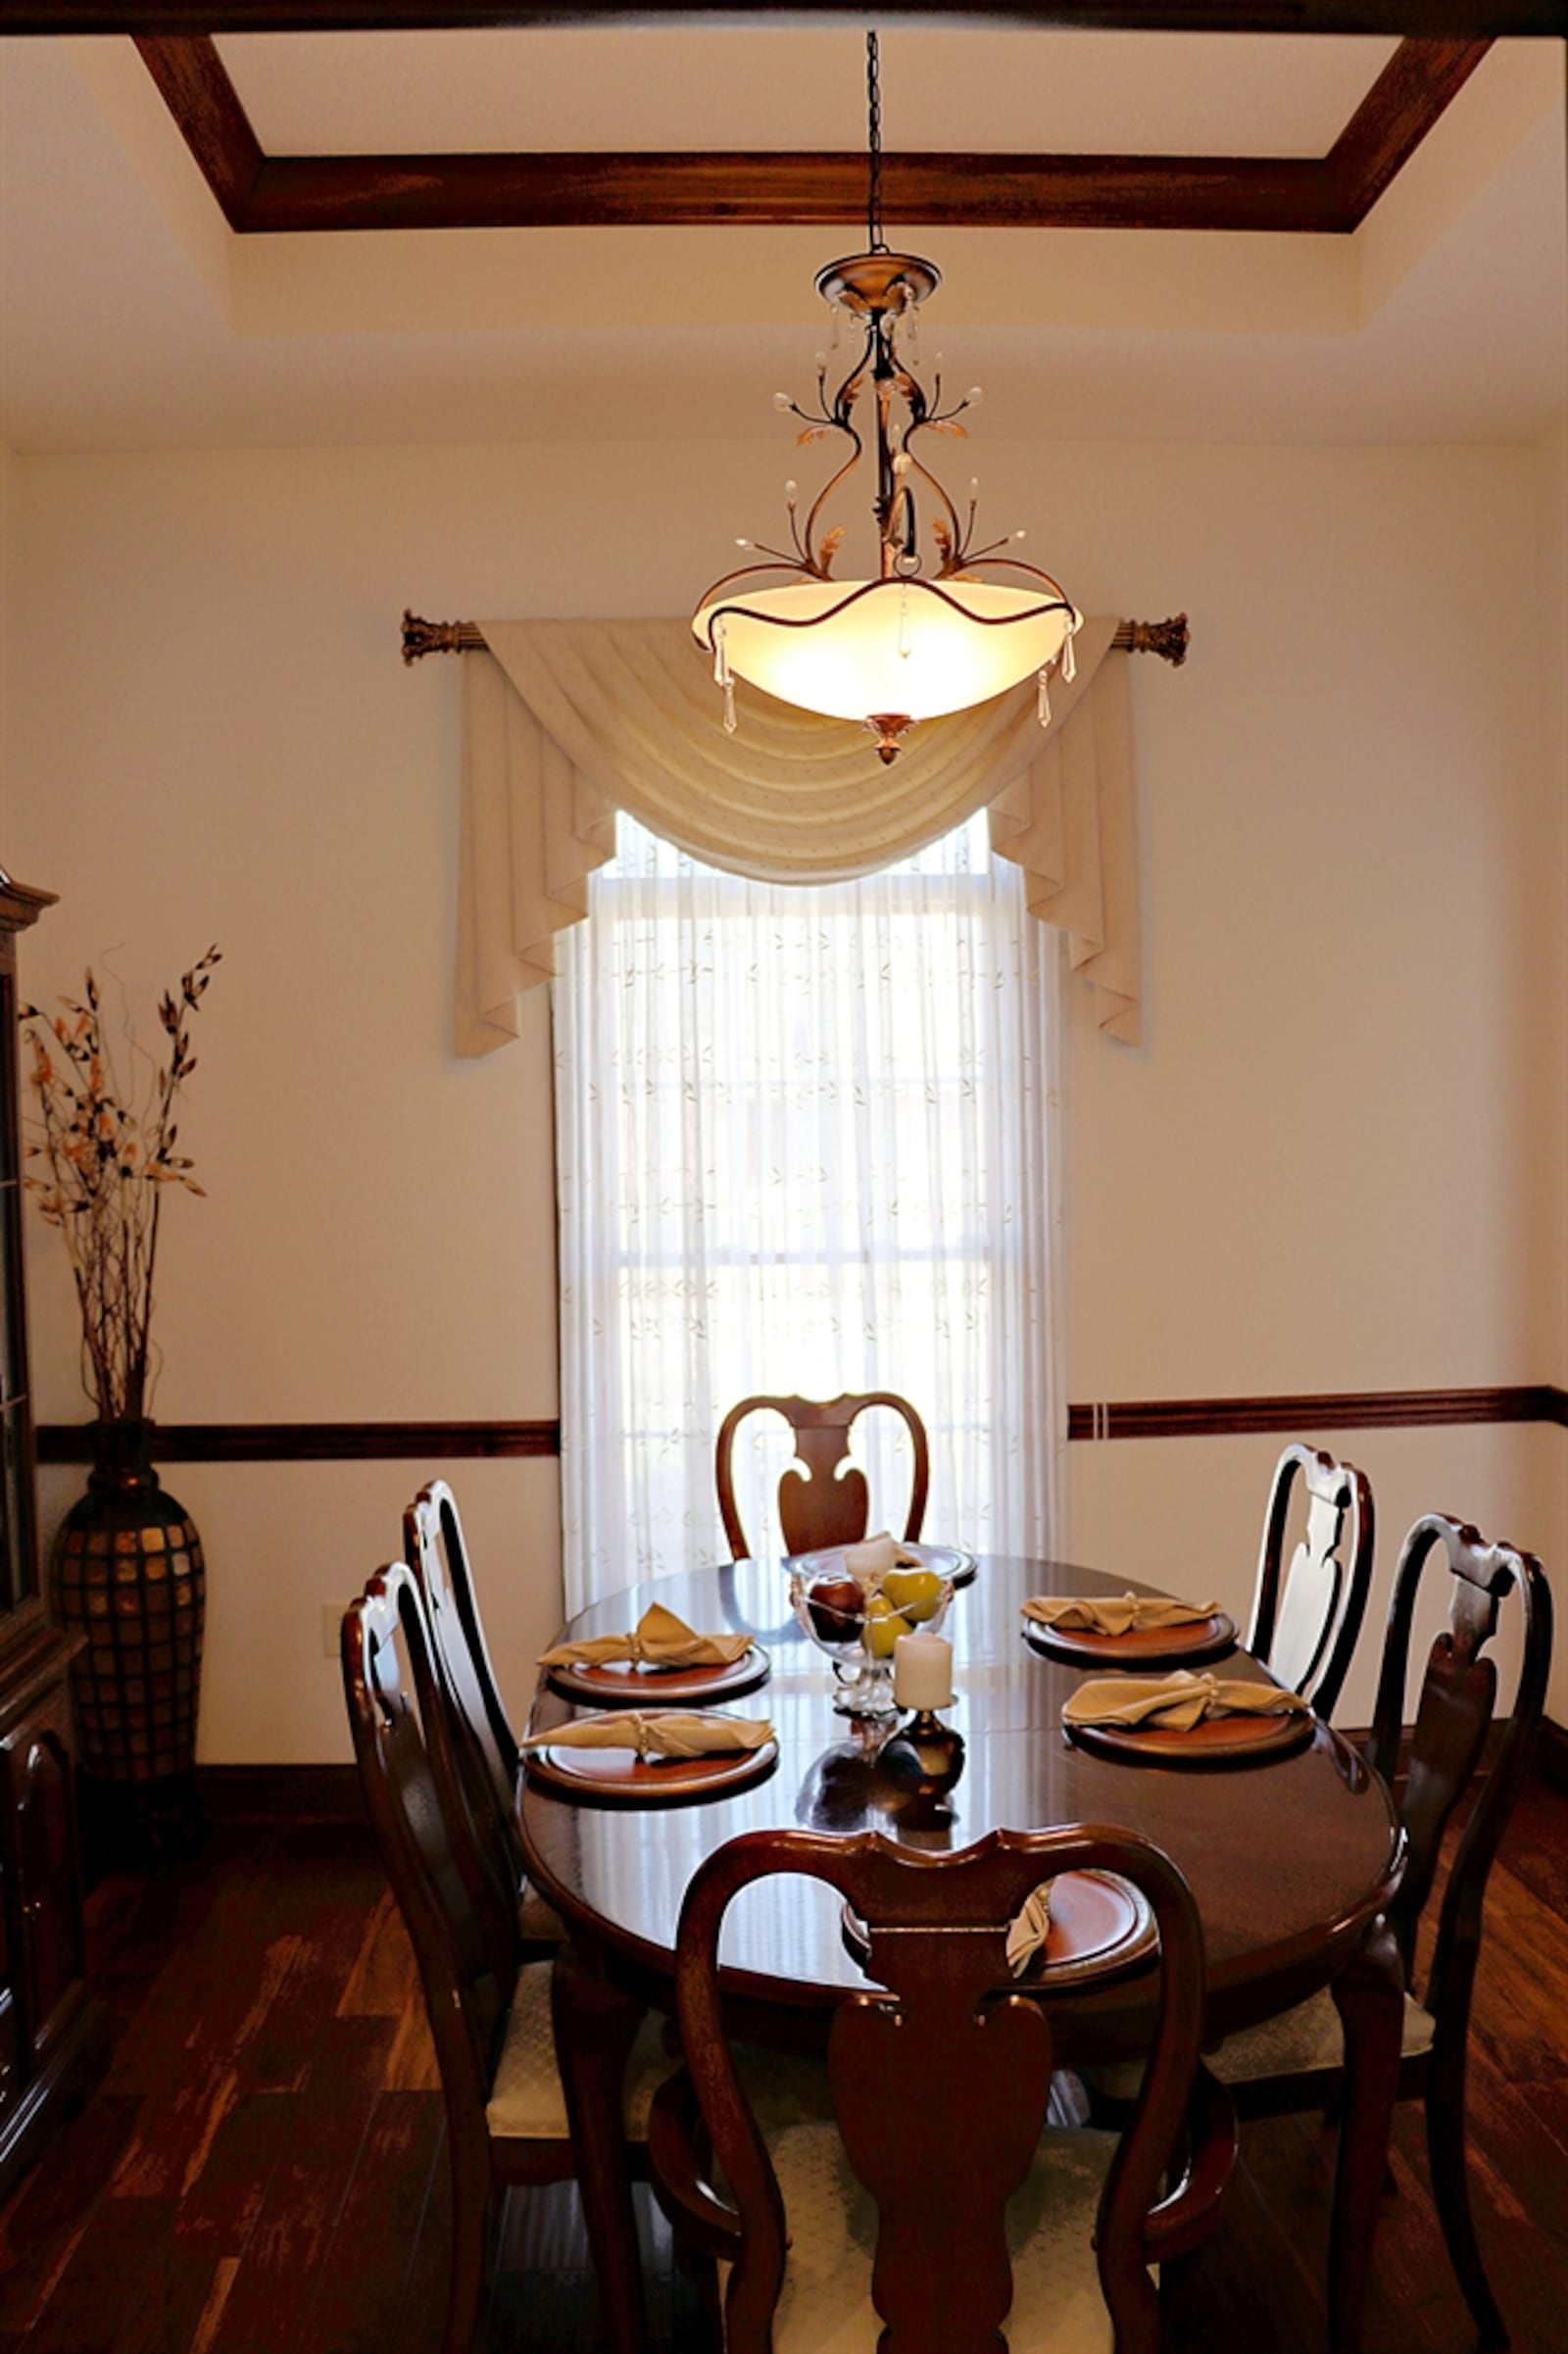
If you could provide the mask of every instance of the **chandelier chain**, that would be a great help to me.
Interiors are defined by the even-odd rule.
[[[867,34],[868,179],[867,225],[868,251],[882,253],[888,250],[883,230],[881,177],[882,154],[878,34],[870,29]]]

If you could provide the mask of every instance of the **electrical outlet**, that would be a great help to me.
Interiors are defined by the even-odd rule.
[[[321,1641],[323,1656],[336,1660],[339,1656],[341,1644],[341,1626],[345,1605],[333,1602],[322,1604],[322,1634]]]

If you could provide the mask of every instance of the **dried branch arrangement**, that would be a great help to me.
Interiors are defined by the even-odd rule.
[[[147,1408],[151,1321],[161,1211],[166,1189],[174,1184],[201,1196],[189,1158],[177,1153],[176,1098],[196,1066],[189,1029],[221,953],[215,945],[162,1000],[158,1012],[169,1046],[146,1088],[122,1084],[103,1023],[100,994],[91,969],[85,974],[84,1003],[62,997],[63,1013],[50,1017],[31,1005],[22,1009],[22,1022],[34,1058],[29,1075],[39,1108],[25,1156],[47,1162],[48,1174],[28,1172],[24,1181],[47,1222],[62,1231],[74,1275],[82,1323],[82,1380],[102,1421],[141,1420]],[[126,1023],[124,1041],[132,1065],[149,1060]]]

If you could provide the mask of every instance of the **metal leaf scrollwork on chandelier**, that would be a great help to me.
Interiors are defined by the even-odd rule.
[[[919,307],[941,283],[933,263],[890,250],[882,234],[877,35],[867,34],[870,168],[867,251],[833,262],[814,280],[833,313],[835,343],[846,314],[860,350],[835,386],[830,358],[819,353],[815,412],[779,392],[774,406],[802,419],[802,446],[843,436],[850,451],[803,515],[797,484],[785,484],[790,547],[739,540],[757,559],[713,582],[698,604],[692,631],[712,656],[728,732],[735,729],[733,679],[738,675],[781,701],[833,717],[858,720],[875,735],[879,759],[890,763],[915,721],[986,703],[1035,672],[1041,723],[1049,724],[1048,673],[1074,674],[1072,639],[1083,617],[1052,575],[1010,552],[1023,531],[976,546],[977,483],[963,513],[912,447],[921,434],[964,435],[963,417],[981,398],[978,386],[945,409],[940,371],[928,392],[915,373]],[[833,569],[844,536],[843,523],[823,524],[831,504],[868,455],[875,465],[876,577],[837,579]],[[931,568],[921,546],[918,500],[934,504],[929,525]],[[750,588],[742,585],[777,573],[790,576],[778,586]],[[862,401],[869,406],[869,433],[856,421]]]

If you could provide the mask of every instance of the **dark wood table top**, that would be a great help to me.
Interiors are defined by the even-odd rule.
[[[870,1827],[914,1844],[963,1847],[994,1827],[1032,1828],[1077,1823],[1132,1828],[1167,1850],[1192,1883],[1206,1937],[1210,2040],[1297,2001],[1339,1970],[1389,1897],[1399,1870],[1400,1835],[1389,1793],[1356,1753],[1326,1726],[1297,1753],[1238,1768],[1194,1770],[1099,1759],[1066,1740],[1059,1709],[1085,1672],[1042,1657],[1022,1637],[1019,1604],[1028,1594],[1125,1593],[1130,1582],[1081,1568],[990,1555],[955,1599],[943,1632],[954,1641],[956,1706],[945,1714],[966,1742],[964,1772],[951,1794],[952,1828],[937,1832],[901,1821],[900,1796],[850,1721],[834,1713],[831,1665],[795,1625],[779,1564],[743,1562],[658,1581],[657,1597],[701,1630],[749,1629],[772,1655],[771,1681],[731,1707],[772,1720],[779,1741],[778,1765],[767,1779],[724,1799],[657,1807],[576,1803],[524,1779],[519,1817],[543,1890],[623,1978],[653,2000],[667,1998],[680,1899],[699,1859],[742,1831],[794,1824],[848,1832]],[[726,1926],[723,1953],[734,1994],[776,2013],[822,2014],[847,1990],[866,1985],[845,1945],[833,1895],[817,1884],[777,1878],[742,1894]],[[1096,2057],[1147,2041],[1152,1968],[1058,2005],[1057,2040],[1064,2057]],[[646,1585],[596,1605],[571,1623],[573,1637],[627,1630],[657,1591]],[[541,1731],[577,1711],[541,1684],[529,1730]],[[1240,1649],[1216,1665],[1224,1675],[1263,1676]],[[1174,1577],[1176,1591],[1200,1589],[1200,1567]]]

